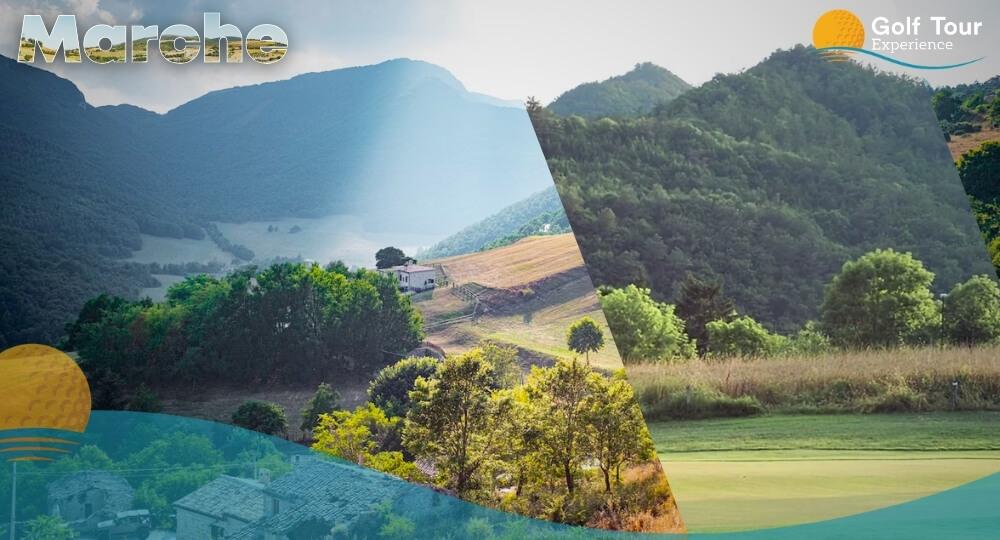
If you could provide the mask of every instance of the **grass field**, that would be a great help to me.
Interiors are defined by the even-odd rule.
[[[225,263],[229,262],[233,256],[219,249],[213,241],[206,237],[200,240],[171,238],[160,237],[142,234],[142,249],[133,253],[129,261],[141,263],[180,264],[192,262],[208,263],[214,261]]]
[[[554,275],[584,267],[584,262],[574,236],[570,233],[559,235],[528,237],[508,246],[486,251],[440,259],[431,262],[446,266],[450,278],[457,283],[475,282],[487,287],[496,288],[520,288]]]
[[[752,418],[662,422],[650,422],[650,430],[688,528],[692,532],[705,532],[756,529],[830,519],[893,505],[926,496],[1000,471],[1000,412],[941,413],[878,415],[777,415]]]
[[[958,409],[975,410],[1000,410],[1000,346],[938,348],[933,346],[924,348],[838,352],[812,357],[706,360],[702,359],[670,364],[649,364],[629,366],[628,372],[647,417],[653,419],[731,416],[730,407],[724,407],[727,400],[750,400],[760,410],[775,412],[913,412]],[[691,392],[693,399],[687,400],[686,392]]]
[[[245,400],[256,400],[276,403],[284,409],[288,423],[288,439],[293,440],[300,440],[303,436],[300,426],[301,420],[301,412],[315,392],[319,382],[314,385],[305,385],[298,387],[275,387],[271,385],[262,385],[258,389],[220,387],[183,390],[165,390],[160,397],[163,405],[163,412],[175,415],[206,419],[230,424],[232,415]],[[361,375],[352,375],[326,380],[340,395],[339,405],[346,409],[353,409],[367,400],[368,377]]]
[[[473,283],[486,289],[482,298],[488,299],[485,313],[476,320],[434,328],[429,331],[428,339],[450,353],[463,351],[476,346],[482,340],[487,339],[516,346],[529,355],[545,358],[570,357],[575,355],[566,347],[566,332],[571,323],[586,315],[592,317],[605,331],[606,346],[600,351],[590,355],[591,364],[602,369],[620,369],[622,364],[574,237],[570,234],[559,235],[525,238],[511,245],[487,251],[426,262],[443,266],[450,280],[457,286]],[[429,322],[471,312],[471,304],[460,300],[446,286],[432,292],[415,296],[415,304]]]
[[[961,156],[971,150],[978,148],[985,142],[990,141],[996,141],[1000,140],[1000,128],[995,128],[987,122],[982,122],[982,131],[958,135],[952,135],[948,145],[950,151],[953,159],[957,161]]]

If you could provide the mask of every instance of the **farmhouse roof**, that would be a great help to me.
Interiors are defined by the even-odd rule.
[[[280,512],[263,518],[237,531],[229,540],[260,540],[267,535],[284,536],[301,523],[316,519],[335,525],[349,525],[358,518],[373,511],[374,505],[387,500],[400,500],[413,507],[413,512],[431,507],[430,498],[437,497],[436,493],[428,488],[410,484],[375,471],[348,464],[316,457],[308,457],[297,463],[291,471],[277,478],[264,488],[264,494],[283,500]]]
[[[270,516],[255,524],[240,531],[234,538],[254,538],[264,530],[277,534],[285,533],[304,521],[318,519],[333,524],[347,524],[364,514],[371,512],[374,504],[393,494],[393,483],[381,474],[336,462],[313,458],[303,460],[288,473],[278,478],[265,488],[265,493],[298,505]]]
[[[106,494],[106,507],[116,509],[128,509],[131,505],[133,494],[133,489],[123,477],[106,471],[80,471],[60,478],[48,484],[47,489],[49,498],[58,500],[74,496],[92,490],[100,490]]]
[[[397,271],[409,273],[423,272],[430,271],[436,271],[435,268],[422,265],[414,264],[409,264],[405,265],[395,266],[390,269]]]
[[[264,485],[259,482],[252,480],[223,475],[173,503],[176,507],[219,518],[229,515],[246,522],[255,522],[264,516]]]

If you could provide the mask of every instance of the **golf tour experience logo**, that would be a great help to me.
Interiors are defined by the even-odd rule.
[[[895,21],[883,16],[875,17],[868,26],[872,33],[870,45],[866,47],[866,26],[860,17],[848,10],[838,9],[826,12],[818,18],[813,28],[813,45],[825,57],[832,61],[844,61],[854,54],[863,54],[891,63],[913,69],[931,70],[950,69],[964,66],[983,60],[978,58],[956,63],[929,65],[913,63],[894,56],[899,52],[930,54],[942,51],[955,51],[957,47],[955,39],[976,37],[982,35],[983,25],[982,21],[955,21],[943,16],[930,16],[925,25],[920,16],[909,16],[902,20]]]

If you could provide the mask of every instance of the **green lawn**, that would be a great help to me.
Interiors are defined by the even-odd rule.
[[[796,415],[735,419],[650,423],[650,429],[689,531],[702,532],[755,529],[816,521],[854,514],[916,499],[1000,471],[1000,412],[964,412],[894,415]]]

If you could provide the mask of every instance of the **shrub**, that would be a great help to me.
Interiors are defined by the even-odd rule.
[[[943,301],[942,314],[942,326],[946,337],[951,343],[970,345],[994,341],[1000,336],[1000,289],[994,280],[983,275],[973,277],[964,283],[956,285]]]
[[[639,402],[645,416],[649,420],[678,419],[699,419],[719,417],[742,417],[753,416],[764,413],[764,408],[756,398],[749,396],[732,397],[712,388],[690,385],[685,387],[677,383],[661,382],[643,388],[639,394]]]
[[[890,386],[883,392],[863,402],[860,408],[860,412],[867,413],[885,413],[918,412],[928,410],[928,402],[927,398],[912,388],[904,382],[901,382]]]
[[[404,417],[410,408],[409,392],[413,389],[414,383],[418,377],[429,378],[433,377],[439,363],[438,359],[427,357],[411,357],[399,361],[381,370],[371,382],[368,391],[369,401],[381,409],[390,417]]]
[[[624,362],[635,362],[645,360],[653,361],[676,358],[686,358],[693,356],[694,348],[684,331],[684,322],[675,314],[674,306],[657,302],[650,295],[649,289],[638,288],[633,284],[621,289],[612,289],[602,294],[601,302],[615,341]]]
[[[283,408],[277,404],[251,400],[243,403],[232,416],[232,423],[240,427],[270,435],[283,435],[287,433],[287,421]]]
[[[162,411],[162,404],[157,394],[151,390],[144,384],[141,384],[137,390],[135,395],[129,403],[128,408],[131,411],[156,413]]]
[[[300,428],[307,436],[312,433],[319,420],[321,414],[333,412],[335,410],[339,409],[339,403],[340,397],[339,393],[331,388],[329,384],[325,383],[321,383],[302,411]]]
[[[728,321],[713,321],[706,325],[709,340],[708,349],[710,355],[716,357],[766,357],[774,355],[785,346],[787,339],[782,336],[770,333],[759,323],[747,315]]]

